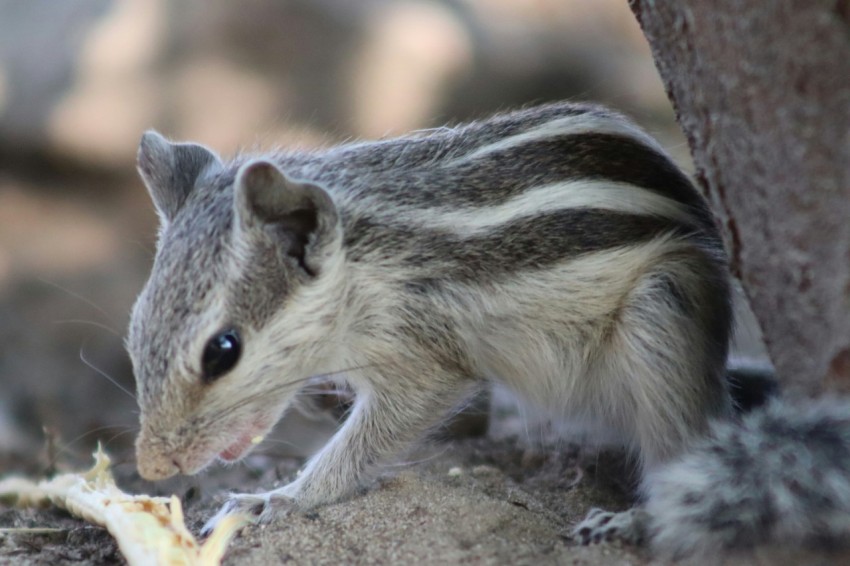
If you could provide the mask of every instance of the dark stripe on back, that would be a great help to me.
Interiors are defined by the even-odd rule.
[[[538,216],[521,218],[479,236],[465,238],[450,232],[379,224],[368,218],[357,219],[345,228],[348,258],[357,260],[397,263],[408,268],[421,268],[423,279],[448,279],[456,281],[479,281],[517,271],[540,269],[593,252],[646,241],[663,233],[670,232],[685,235],[693,230],[662,218],[628,214],[594,209],[566,209]]]
[[[665,156],[629,137],[594,133],[569,135],[529,142],[448,167],[437,162],[427,168],[403,171],[393,175],[377,176],[364,192],[386,196],[397,204],[418,207],[496,205],[536,187],[575,180],[609,181],[635,185],[685,205],[701,227],[714,231],[713,218],[705,201],[685,175]]]
[[[584,115],[613,116],[613,114],[601,107],[586,104],[556,103],[526,109],[495,116],[485,121],[472,123],[462,127],[458,130],[459,137],[467,138],[471,143],[460,145],[455,149],[464,150],[456,152],[455,157],[485,146],[539,127],[547,123],[570,116],[575,117]]]
[[[450,160],[471,152],[478,148],[491,144],[560,118],[590,114],[601,116],[612,116],[609,112],[597,106],[565,103],[559,103],[532,108],[495,116],[483,121],[466,124],[453,128],[448,127],[422,131],[398,138],[339,146],[328,150],[322,154],[323,159],[351,170],[350,174],[356,175],[358,170],[365,175],[378,173],[408,171],[421,167],[438,167],[441,159]]]
[[[391,193],[400,201],[425,206],[437,206],[445,204],[498,204],[538,186],[573,180],[605,180],[637,185],[698,210],[706,211],[704,200],[685,175],[665,156],[629,137],[596,133],[588,134],[583,133],[543,139],[496,151],[452,166],[436,163],[431,170],[405,172],[417,187],[417,191],[405,191],[394,178],[375,187],[373,191]]]

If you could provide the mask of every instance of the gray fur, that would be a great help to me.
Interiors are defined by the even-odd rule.
[[[670,558],[698,557],[702,559],[763,548],[846,549],[850,544],[850,404],[832,399],[795,403],[775,402],[745,417],[741,424],[719,423],[713,427],[712,435],[693,452],[649,476],[647,511],[650,517],[650,531],[655,549]]]
[[[128,343],[137,378],[142,417],[137,453],[139,472],[149,480],[199,471],[216,458],[242,455],[250,438],[267,433],[309,376],[346,369],[357,398],[349,419],[294,483],[264,495],[235,495],[223,512],[264,504],[268,514],[287,506],[307,508],[350,495],[374,467],[392,458],[438,422],[484,378],[497,380],[546,409],[610,426],[647,472],[678,456],[707,431],[710,418],[730,416],[731,406],[724,370],[731,315],[723,247],[702,198],[653,140],[621,116],[595,106],[556,104],[504,114],[482,122],[414,134],[401,139],[351,144],[312,153],[282,152],[240,157],[225,165],[208,158],[211,152],[146,136],[140,151],[140,168],[164,220],[153,273],[134,307]],[[243,357],[229,373],[204,386],[199,365],[206,341],[225,328],[238,328],[243,340]]]
[[[180,144],[172,144],[155,131],[148,131],[143,135],[138,152],[138,169],[151,195],[163,224],[172,220],[194,188],[197,182],[210,173],[221,168],[220,157],[202,145],[188,143]]]

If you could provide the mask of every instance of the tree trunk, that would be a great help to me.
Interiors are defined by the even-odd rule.
[[[742,281],[765,336],[767,346],[783,387],[795,393],[813,394],[826,390],[850,391],[850,0],[630,0],[630,4],[651,46],[655,61],[689,142],[697,169],[697,178],[713,204],[729,245],[733,273]]]

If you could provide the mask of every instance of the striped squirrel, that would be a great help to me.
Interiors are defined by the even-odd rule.
[[[133,310],[127,343],[136,376],[142,423],[136,446],[139,473],[150,481],[200,471],[217,458],[235,462],[271,429],[309,377],[343,370],[357,397],[346,422],[292,483],[263,494],[233,494],[221,513],[260,508],[265,518],[283,509],[314,507],[350,495],[377,466],[393,457],[435,425],[485,378],[505,384],[522,398],[556,414],[575,416],[618,434],[648,479],[707,434],[711,419],[733,419],[734,410],[725,368],[731,323],[730,290],[724,247],[706,202],[657,142],[622,116],[597,106],[562,103],[530,108],[457,127],[432,130],[383,141],[353,143],[318,151],[242,155],[227,163],[202,145],[170,142],[153,131],[143,135],[137,164],[161,220],[153,271]],[[584,527],[590,538],[609,532],[616,522],[596,514]]]

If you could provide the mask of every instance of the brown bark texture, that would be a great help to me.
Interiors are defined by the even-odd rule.
[[[783,387],[791,394],[814,394],[824,391],[850,391],[850,0],[629,0],[651,47],[655,61],[689,142],[697,170],[697,178],[713,204],[729,245],[732,270],[742,281],[765,336],[767,346]]]

